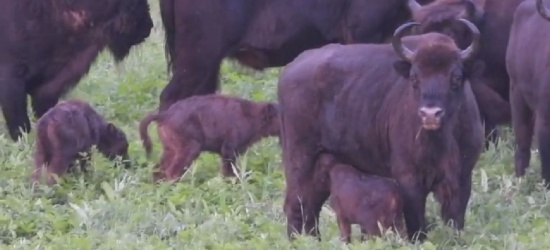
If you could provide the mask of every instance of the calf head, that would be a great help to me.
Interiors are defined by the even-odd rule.
[[[98,150],[106,157],[111,160],[114,160],[118,156],[122,157],[126,167],[129,167],[128,156],[128,142],[124,132],[115,126],[111,123],[108,123],[100,129],[100,137],[99,142],[97,146]]]
[[[414,21],[420,23],[413,31],[416,35],[431,32],[437,32],[445,34],[453,38],[456,42],[459,48],[466,48],[472,40],[472,34],[469,29],[462,24],[458,19],[465,19],[477,24],[481,22],[484,14],[485,0],[436,0],[429,4],[422,6],[415,0],[408,0],[408,5],[413,17]]]
[[[394,63],[395,70],[410,82],[414,98],[417,105],[417,110],[423,129],[428,130],[438,130],[448,120],[452,119],[464,100],[464,85],[468,78],[473,77],[472,73],[479,75],[483,67],[483,62],[472,63],[472,58],[478,50],[479,44],[479,32],[475,25],[464,19],[459,19],[470,29],[473,36],[473,42],[464,50],[460,50],[450,37],[440,34],[420,41],[416,50],[412,51],[401,43],[401,38],[405,31],[420,24],[414,22],[405,24],[395,31],[392,44],[395,51],[403,60]]]
[[[110,0],[114,7],[112,16],[106,24],[104,32],[106,32],[107,46],[117,62],[121,61],[128,55],[131,48],[135,45],[142,43],[150,34],[153,24],[150,14],[147,0]]]

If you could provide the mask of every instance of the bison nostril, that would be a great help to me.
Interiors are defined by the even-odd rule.
[[[426,117],[435,118],[441,118],[444,114],[445,113],[443,109],[436,107],[423,107],[418,110],[418,113],[421,118],[428,118]]]

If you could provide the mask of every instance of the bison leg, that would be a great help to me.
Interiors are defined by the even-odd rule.
[[[344,242],[349,243],[351,242],[351,224],[344,218],[340,216],[337,216],[337,221],[339,228],[340,232],[340,236],[341,238]]]
[[[236,161],[236,153],[234,149],[233,151],[233,147],[230,147],[226,145],[223,145],[221,151],[222,163],[221,168],[221,172],[224,177],[234,177],[235,175],[232,165],[234,165]]]
[[[531,154],[531,147],[534,127],[533,118],[533,113],[528,106],[523,97],[520,91],[516,89],[516,84],[511,81],[510,94],[510,98],[512,106],[512,124],[515,136],[516,136],[516,146],[514,158],[515,158],[515,172],[517,177],[524,176],[525,172],[529,165]]]
[[[70,155],[59,153],[55,154],[53,154],[48,169],[49,174],[47,182],[48,186],[49,185],[55,184],[55,180],[52,175],[53,174],[57,175],[59,177],[63,174],[67,172],[72,163],[73,158]]]
[[[9,79],[11,80],[1,82],[0,84],[3,89],[0,89],[0,105],[2,106],[2,110],[9,132],[11,139],[15,141],[22,136],[21,130],[25,133],[29,132],[31,128],[30,121],[27,112],[27,105],[25,85],[23,81],[14,79]]]
[[[543,101],[539,103],[540,110],[536,113],[535,117],[537,140],[539,149],[542,173],[542,177],[545,182],[546,187],[550,189],[550,126],[550,108],[548,104]],[[539,100],[543,100],[541,97]]]
[[[169,166],[165,169],[167,178],[171,180],[176,180],[182,177],[183,174],[187,171],[191,164],[199,155],[201,151],[201,144],[193,140],[185,142],[185,146],[181,147],[181,150],[175,151],[175,155],[172,160]]]
[[[411,173],[406,175],[396,175],[404,198],[404,216],[409,238],[413,241],[415,234],[418,234],[418,240],[422,241],[426,238],[425,231],[425,207],[427,192],[417,181],[419,178]]]
[[[31,106],[33,110],[34,114],[37,119],[43,116],[49,109],[53,107],[58,103],[59,99],[59,97],[51,97],[41,96],[35,92],[31,94]]]

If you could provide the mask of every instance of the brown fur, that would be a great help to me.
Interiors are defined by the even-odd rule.
[[[320,170],[315,167],[315,160],[320,152],[330,153],[344,164],[348,164],[367,174],[394,178],[400,185],[404,200],[404,213],[409,239],[419,232],[419,239],[425,239],[425,205],[427,196],[431,191],[441,205],[441,216],[445,222],[453,221],[457,229],[463,229],[471,188],[471,174],[483,147],[483,133],[479,112],[470,85],[470,80],[480,75],[483,64],[476,61],[460,61],[458,51],[451,38],[439,33],[429,33],[425,35],[404,37],[402,43],[418,53],[412,62],[403,61],[390,45],[359,44],[355,45],[342,45],[334,44],[304,52],[284,69],[279,79],[278,96],[281,113],[281,134],[283,161],[286,179],[286,194],[284,208],[287,219],[287,230],[289,237],[304,230],[307,234],[319,236],[317,223],[321,206],[328,196],[326,183],[317,179]],[[440,107],[444,112],[437,128],[426,129],[419,112],[424,107]]]
[[[79,159],[82,170],[86,171],[85,167],[87,160],[79,155],[82,153],[90,153],[91,147],[95,144],[100,152],[111,160],[120,155],[123,160],[128,160],[128,143],[124,132],[117,128],[112,124],[108,122],[87,103],[81,100],[75,99],[62,101],[52,108],[38,120],[36,127],[37,133],[35,145],[33,181],[38,181],[46,174],[46,183],[50,185],[55,183],[55,179],[54,174],[59,176],[71,169],[75,160]]]
[[[81,78],[85,76],[98,55],[104,50],[110,51],[117,63],[126,58],[132,48],[141,43],[148,37],[153,26],[147,0],[40,0],[0,0],[0,81],[0,104],[11,138],[16,141],[21,135],[21,129],[25,132],[30,131],[30,121],[27,111],[27,97],[30,96],[32,109],[36,118],[41,117],[47,110],[56,105],[59,99],[77,85]]]
[[[401,236],[405,236],[406,233],[403,222],[403,201],[398,183],[392,179],[364,174],[353,167],[345,164],[340,164],[332,155],[326,154],[321,154],[317,161],[317,168],[321,170],[324,169],[329,174],[330,190],[330,205],[335,211],[342,239],[349,243],[351,232],[351,224],[359,224],[363,235],[361,238],[368,235],[375,236],[381,236],[386,229],[395,229]],[[382,232],[378,226],[378,222],[382,227]]]
[[[529,166],[531,155],[531,145],[535,136],[540,155],[541,167],[541,174],[547,187],[550,188],[550,102],[550,77],[549,73],[550,58],[549,54],[550,50],[550,22],[542,18],[534,1],[526,1],[517,8],[511,32],[507,53],[507,68],[510,75],[510,96],[513,118],[512,123],[516,139],[515,160],[515,172],[518,177],[524,176],[526,170]],[[550,1],[536,1],[543,6],[550,7]]]
[[[413,20],[423,24],[416,29],[416,33],[439,32],[451,36],[457,43],[460,48],[464,49],[471,42],[471,37],[461,24],[456,21],[460,18],[465,18],[476,24],[482,34],[481,39],[482,49],[476,57],[484,62],[486,66],[483,76],[475,80],[472,86],[483,119],[485,123],[487,142],[486,146],[489,146],[488,142],[496,143],[498,139],[497,125],[511,123],[511,112],[509,100],[509,77],[507,73],[505,62],[506,49],[515,10],[519,4],[526,0],[437,0],[413,11]]]
[[[173,72],[171,80],[160,95],[160,110],[164,110],[177,101],[190,96],[215,93],[218,88],[220,65],[224,58],[229,58],[255,70],[262,70],[266,68],[284,66],[305,50],[335,42],[348,43],[381,43],[391,36],[396,27],[411,17],[405,0],[278,0],[234,0],[230,1],[208,0],[160,0],[161,17],[165,33],[165,51],[169,71]],[[424,4],[433,0],[423,0]]]
[[[218,153],[222,158],[221,172],[225,176],[234,176],[232,165],[235,161],[236,157],[241,154],[254,143],[266,136],[274,136],[279,134],[279,125],[277,105],[273,103],[258,103],[235,97],[220,95],[206,95],[204,96],[196,96],[177,102],[167,110],[159,113],[153,112],[146,116],[140,123],[140,134],[146,153],[150,155],[152,146],[151,141],[147,133],[147,128],[152,121],[157,121],[158,134],[163,146],[163,153],[161,157],[161,162],[156,166],[161,173],[154,174],[155,180],[166,178],[173,180],[178,179],[184,174],[195,159],[203,151]]]

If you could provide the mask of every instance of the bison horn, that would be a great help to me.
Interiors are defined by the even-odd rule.
[[[416,54],[416,53],[405,47],[402,43],[401,39],[404,35],[406,30],[407,30],[415,26],[419,26],[421,24],[417,22],[410,22],[404,24],[397,28],[393,35],[392,44],[395,51],[400,57],[409,62],[412,62]]]
[[[414,12],[422,8],[422,6],[415,0],[408,0],[408,6],[411,12]]]
[[[480,45],[479,47],[480,41],[480,33],[477,27],[471,22],[465,19],[459,19],[459,21],[463,23],[469,28],[472,33],[472,43],[464,50],[460,52],[460,56],[463,61],[465,61],[470,59],[478,52]]]
[[[536,3],[536,5],[538,12],[542,18],[546,19],[546,20],[550,21],[550,10],[546,7],[544,5],[543,0],[537,0]]]

